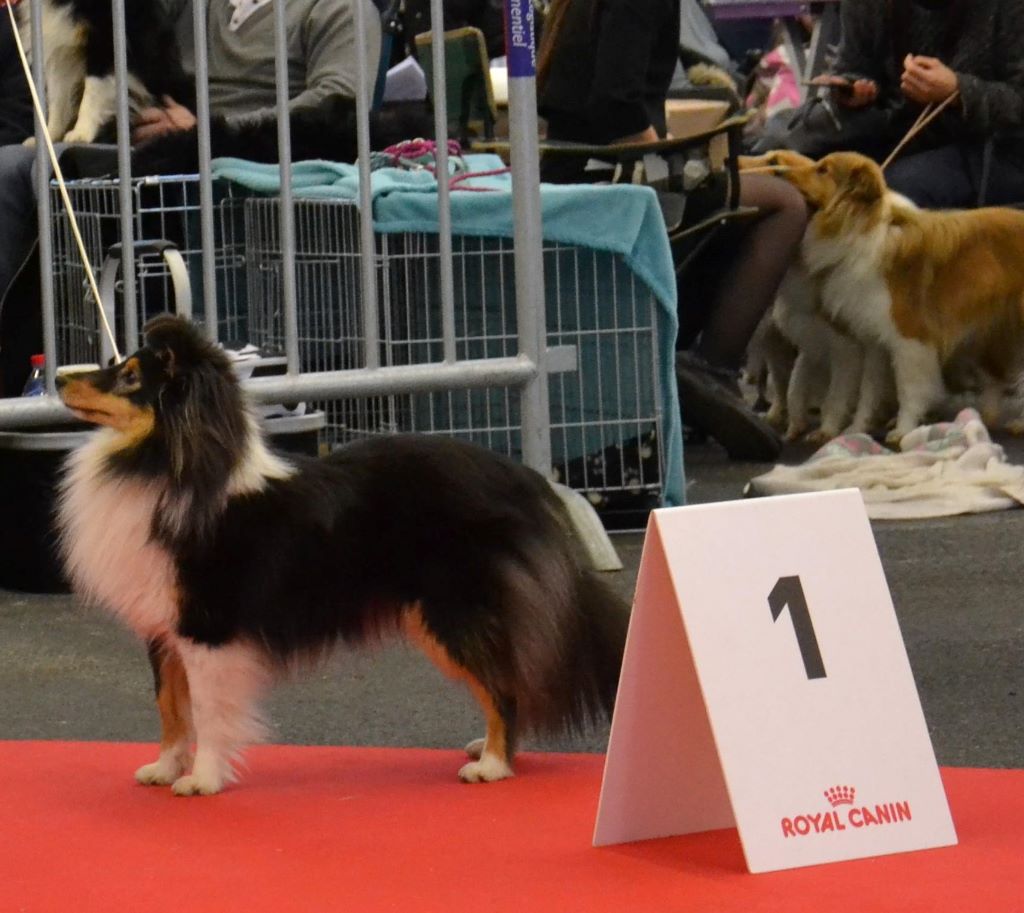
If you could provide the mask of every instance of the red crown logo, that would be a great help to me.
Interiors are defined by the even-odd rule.
[[[856,791],[854,787],[848,786],[835,786],[829,788],[824,791],[824,795],[831,805],[834,808],[840,805],[853,805]]]

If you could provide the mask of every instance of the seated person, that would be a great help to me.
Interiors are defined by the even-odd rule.
[[[505,53],[503,0],[443,0],[443,29],[447,31],[469,26],[479,29],[483,35],[489,58],[502,57]],[[410,50],[414,52],[413,41],[415,36],[431,30],[431,0],[404,0],[402,20]]]
[[[678,343],[677,376],[684,422],[716,438],[734,459],[775,460],[782,446],[777,433],[750,409],[741,396],[736,379],[749,342],[796,253],[808,218],[803,198],[786,182],[768,175],[746,175],[741,178],[740,204],[758,208],[760,216],[744,228],[704,289],[696,290],[684,276],[679,295],[681,332]],[[548,122],[548,138],[601,144],[651,141],[666,136],[665,100],[678,55],[680,0],[554,0],[549,12],[538,61],[538,108]],[[542,161],[542,179],[562,183],[583,180],[583,160],[561,156]],[[724,186],[708,188],[720,194],[718,205],[724,203]]]
[[[31,101],[6,10],[4,0],[0,0],[0,146],[21,142],[32,134],[33,118]]]
[[[369,72],[376,72],[380,43],[380,17],[371,0],[289,0],[287,7],[289,46],[290,110],[313,110],[339,96],[355,98],[358,69],[354,51],[357,39],[365,44]],[[271,3],[250,5],[240,18],[232,0],[209,0],[208,15],[209,84],[211,113],[242,125],[265,123],[270,131],[277,117],[274,53],[274,9]],[[6,302],[8,290],[29,256],[38,236],[34,177],[35,150],[19,145],[0,146],[0,307],[0,332],[9,339],[11,321],[30,320],[38,323],[38,314],[25,311],[16,315],[11,306],[29,307],[23,302]],[[194,114],[173,99],[163,99],[161,105],[138,113],[132,141],[150,141],[195,126]],[[188,68],[193,58],[192,11],[189,0],[166,0],[177,22],[183,60]],[[8,346],[2,348],[2,392],[20,391],[19,377],[26,372],[30,352],[14,351]],[[352,2],[364,3],[366,35],[356,36]]]
[[[849,109],[867,110],[875,108],[889,112],[891,124],[881,156],[889,154],[926,105],[941,103],[958,92],[956,100],[894,160],[885,173],[889,185],[924,207],[955,208],[975,206],[981,197],[988,204],[1024,202],[1024,0],[861,0],[841,6],[842,39],[835,69],[843,82],[834,92],[837,102]]]

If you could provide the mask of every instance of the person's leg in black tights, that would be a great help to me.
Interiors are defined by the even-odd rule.
[[[739,396],[735,378],[757,325],[773,303],[784,274],[796,256],[809,217],[803,198],[790,184],[770,176],[748,175],[741,177],[740,203],[758,208],[760,216],[737,235],[730,251],[719,245],[695,271],[695,280],[709,279],[709,264],[718,274],[711,283],[705,283],[705,299],[686,305],[688,284],[684,275],[680,290],[681,318],[680,352],[677,357],[677,375],[684,421],[696,426],[720,442],[732,458],[772,461],[782,447],[777,435]]]
[[[741,366],[749,342],[758,324],[773,303],[783,276],[795,258],[808,220],[807,208],[801,195],[791,184],[768,175],[746,175],[741,178],[740,204],[757,208],[763,214],[746,228],[715,291],[713,302],[694,349],[697,355],[712,365],[734,371]]]

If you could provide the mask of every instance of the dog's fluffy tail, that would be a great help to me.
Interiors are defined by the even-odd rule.
[[[513,614],[515,629],[510,631],[513,686],[519,724],[525,729],[549,732],[577,732],[610,717],[615,701],[629,617],[628,606],[578,554],[549,540],[538,544],[537,552],[506,575],[508,598],[519,604]]]
[[[588,569],[581,572],[577,587],[579,606],[579,629],[570,663],[576,682],[576,700],[563,710],[564,720],[572,730],[578,728],[584,723],[610,717],[616,697],[629,619],[629,610],[623,600],[594,572]]]

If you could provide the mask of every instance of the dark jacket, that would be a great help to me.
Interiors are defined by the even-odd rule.
[[[21,63],[18,55],[6,10],[0,10],[0,145],[19,143],[33,132],[33,116],[30,97]]]
[[[443,23],[445,31],[468,26],[477,28],[483,33],[489,58],[499,57],[505,54],[503,0],[443,0]],[[403,19],[410,43],[416,34],[431,31],[430,0],[406,0]]]
[[[548,138],[601,144],[654,126],[659,135],[665,135],[665,100],[679,54],[679,0],[573,0],[559,33],[547,77],[538,100],[538,110],[548,121]]]
[[[961,97],[959,109],[943,116],[932,138],[938,142],[977,139],[999,134],[1012,135],[1024,132],[1024,0],[858,0],[841,4],[842,39],[835,71],[846,75],[866,77],[878,82],[882,97],[895,101],[900,98],[899,82],[905,53],[936,57],[958,74]],[[908,105],[911,117],[916,117],[916,106]]]

